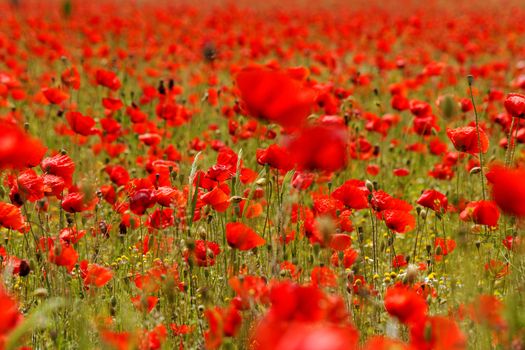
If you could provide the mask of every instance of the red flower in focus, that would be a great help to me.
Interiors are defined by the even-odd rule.
[[[507,96],[504,102],[504,106],[508,114],[513,117],[520,118],[525,118],[525,95],[517,93],[511,93],[507,95]]]
[[[443,194],[435,190],[425,190],[417,201],[418,204],[435,211],[440,213],[442,212],[446,212],[448,207],[448,201],[447,197]]]
[[[115,73],[111,71],[103,70],[100,69],[96,71],[95,76],[97,84],[108,88],[114,91],[118,90],[121,86],[121,82],[120,81]]]
[[[40,165],[41,169],[47,174],[49,174],[61,177],[63,179],[67,186],[71,186],[73,174],[75,170],[75,164],[71,158],[66,154],[57,154],[57,155],[43,159]]]
[[[263,245],[267,242],[249,227],[241,223],[226,223],[226,236],[228,244],[233,248],[241,250],[249,250]]]
[[[2,119],[0,119],[0,130],[2,130],[2,134],[0,140],[0,170],[9,168],[20,169],[27,167],[33,167],[39,164],[43,157],[47,149],[36,139],[32,137],[17,126]]]
[[[386,309],[389,314],[398,318],[400,322],[409,325],[415,325],[421,323],[426,317],[428,309],[425,299],[415,291],[409,287],[408,287],[399,283],[394,286],[388,288],[384,298],[384,304]]]
[[[479,128],[479,141],[478,138],[478,133],[476,127],[472,126],[467,126],[454,129],[447,128],[447,135],[453,144],[456,149],[461,152],[465,152],[471,154],[483,153],[487,152],[489,145],[489,141],[487,136],[483,129]]]
[[[0,226],[9,229],[15,230],[21,232],[25,232],[27,229],[27,224],[22,214],[20,209],[16,206],[8,203],[0,202]]]
[[[525,217],[525,169],[518,168],[516,169],[511,169],[496,165],[492,167],[486,175],[487,179],[492,184],[492,195],[493,199],[502,211],[510,215],[521,217]]]
[[[331,195],[332,197],[341,201],[346,207],[357,210],[362,209],[368,208],[368,197],[369,191],[365,186],[363,181],[355,180],[348,180],[342,185],[334,190]]]
[[[466,207],[460,214],[461,220],[465,221],[472,220],[475,224],[488,226],[493,227],[497,226],[500,215],[499,210],[495,202],[486,200],[479,201],[473,202],[468,203]]]
[[[94,119],[88,116],[84,116],[78,112],[67,112],[66,115],[66,119],[72,131],[80,135],[84,136],[88,136],[93,134],[97,131],[94,127],[96,123]]]
[[[35,171],[31,169],[23,170],[16,179],[11,178],[7,181],[10,183],[11,189],[10,197],[13,203],[21,201],[23,202],[25,201],[34,202],[43,198],[45,193],[46,188],[43,177],[37,175]]]
[[[315,93],[310,89],[304,86],[298,81],[292,78],[285,72],[270,69],[262,67],[251,67],[243,69],[237,76],[236,81],[237,86],[240,91],[240,95],[248,114],[256,118],[264,119],[280,125],[289,130],[299,128],[309,114],[314,104],[315,98]]]
[[[347,163],[348,154],[347,147],[347,134],[345,129],[337,126],[314,126],[301,130],[289,143],[287,147],[299,170],[308,170],[312,171],[316,170],[328,172],[333,172],[345,167]]]
[[[378,214],[384,221],[387,227],[393,231],[399,233],[405,233],[414,229],[416,222],[414,216],[407,211],[401,210],[388,209],[383,211]]]

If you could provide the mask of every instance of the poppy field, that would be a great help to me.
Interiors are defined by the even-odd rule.
[[[0,0],[0,349],[119,349],[400,350],[525,349],[525,5],[518,1],[357,1],[225,2],[82,0]]]

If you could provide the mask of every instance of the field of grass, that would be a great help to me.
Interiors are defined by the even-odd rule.
[[[0,0],[0,349],[114,349],[395,350],[525,349],[525,248],[522,242],[525,226],[525,88],[525,6],[519,2],[431,1],[372,1],[270,2],[263,4],[215,1],[195,2],[92,0]]]

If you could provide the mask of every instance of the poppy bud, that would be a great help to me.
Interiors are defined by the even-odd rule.
[[[436,255],[441,255],[443,254],[443,250],[441,246],[437,246],[439,247],[436,247],[435,252]]]
[[[480,173],[481,169],[480,167],[474,167],[470,170],[469,174],[472,175]]]
[[[28,275],[30,273],[31,269],[27,261],[25,260],[21,260],[19,268],[19,273],[18,273],[20,277],[24,277]]]
[[[467,77],[468,83],[470,86],[473,85],[474,81],[474,79],[473,75],[470,75],[470,73]]]
[[[261,178],[256,181],[256,185],[261,186],[263,186],[267,184],[267,179],[265,178]]]
[[[240,196],[233,196],[228,200],[233,203],[238,203],[245,199],[246,198],[244,198]]]
[[[427,243],[426,248],[426,250],[429,255],[430,253],[432,248],[430,244],[429,246]]]
[[[369,180],[367,180],[366,179],[365,184],[367,188],[370,192],[373,192],[374,188],[374,184]]]

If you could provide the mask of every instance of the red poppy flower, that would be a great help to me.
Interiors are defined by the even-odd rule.
[[[317,287],[333,287],[337,286],[337,277],[331,269],[327,267],[315,267],[312,269],[311,276],[312,284]]]
[[[120,81],[115,73],[111,71],[103,70],[100,69],[96,71],[96,80],[97,84],[108,88],[114,91],[118,90],[121,86],[121,82]]]
[[[204,333],[207,350],[208,349],[216,349],[220,347],[223,337],[232,337],[236,335],[241,326],[242,318],[239,312],[235,306],[231,305],[227,308],[222,309],[217,307],[205,311],[205,316],[209,324],[209,330]]]
[[[364,181],[354,180],[348,180],[342,185],[334,190],[331,195],[332,197],[341,201],[346,207],[357,210],[362,209],[368,208],[369,204],[368,199],[368,195],[369,191],[364,185]]]
[[[44,174],[46,175],[43,175],[44,184],[46,191],[46,195],[50,196],[54,196],[58,198],[58,199],[62,198],[62,193],[66,185],[66,184],[63,178],[61,177],[49,174]]]
[[[62,200],[61,205],[63,209],[67,212],[71,213],[75,213],[92,210],[98,201],[98,197],[88,198],[83,193],[77,192],[71,192],[66,195]]]
[[[478,136],[477,128],[473,126],[466,126],[453,129],[447,128],[447,135],[453,144],[456,149],[461,152],[465,152],[471,154],[476,154],[480,152],[485,153],[487,152],[489,146],[489,142],[488,138],[483,129],[479,128],[479,141]]]
[[[292,169],[294,165],[291,156],[288,152],[286,148],[279,146],[275,144],[271,144],[268,148],[264,149],[257,149],[256,154],[256,158],[258,163],[262,165],[268,165],[273,168],[285,171],[288,171]]]
[[[411,288],[398,283],[394,286],[387,288],[384,300],[384,304],[386,309],[389,314],[398,318],[401,323],[412,325],[416,325],[424,320],[427,314],[428,308],[424,298]]]
[[[8,168],[21,169],[28,167],[33,167],[39,164],[43,157],[47,149],[36,139],[32,137],[17,126],[2,119],[0,119],[0,130],[2,130],[2,135],[0,141],[0,170]]]
[[[59,266],[63,266],[70,272],[74,267],[79,257],[76,251],[71,245],[67,244],[60,244],[56,245],[51,245],[49,252],[49,256],[48,254],[49,261]]]
[[[81,276],[83,279],[85,286],[91,286],[102,287],[108,283],[113,277],[113,272],[108,268],[93,263],[89,263],[84,259],[80,264]]]
[[[502,302],[496,297],[492,295],[480,295],[469,307],[469,313],[472,319],[477,322],[483,324],[487,325],[496,331],[502,331],[506,329],[507,325],[502,315],[504,310],[504,306]]]
[[[229,196],[219,187],[215,187],[212,191],[206,193],[201,196],[201,200],[206,204],[211,206],[218,212],[222,212],[226,211],[230,204],[229,200]]]
[[[363,350],[413,350],[409,345],[402,342],[398,340],[392,339],[387,338],[383,336],[374,336],[369,339],[364,346]]]
[[[133,213],[137,215],[141,215],[145,213],[147,209],[152,208],[155,204],[155,198],[153,190],[147,188],[143,188],[136,191],[129,195],[130,209]]]
[[[378,190],[373,192],[370,201],[372,208],[378,212],[380,212],[388,209],[404,211],[408,211],[412,210],[412,205],[403,200],[395,198],[390,195],[382,190]]]
[[[411,327],[411,339],[410,344],[415,348],[421,350],[463,350],[467,348],[466,338],[458,326],[454,321],[442,316],[433,316],[419,322]]]
[[[103,98],[102,101],[103,106],[107,109],[112,111],[116,111],[123,107],[123,104],[121,100],[120,99],[108,98]]]
[[[133,304],[138,310],[143,312],[147,311],[148,313],[152,311],[154,309],[158,302],[159,298],[154,296],[144,296],[138,295],[130,298]]]
[[[116,184],[118,186],[124,186],[129,182],[130,178],[128,171],[123,166],[117,165],[113,166],[108,164],[105,168],[106,173],[108,174],[112,182]]]
[[[66,115],[66,119],[71,129],[76,133],[83,136],[88,136],[93,134],[97,131],[94,127],[96,123],[94,119],[88,116],[84,116],[78,112],[67,112]]]
[[[61,75],[61,80],[64,85],[77,91],[80,87],[80,76],[78,71],[75,67],[71,67],[65,70],[64,70],[62,74]]]
[[[2,311],[0,314],[0,346],[2,343],[2,338],[12,331],[23,319],[22,315],[19,310],[17,302],[13,298],[7,294],[2,285],[0,285],[0,308]]]
[[[436,260],[440,260],[441,257],[449,254],[455,249],[456,245],[456,243],[454,239],[448,238],[436,237],[434,243],[435,248],[437,248],[436,251]]]
[[[525,118],[525,95],[517,93],[511,93],[507,95],[507,96],[504,102],[504,106],[508,114],[513,117],[520,118]]]
[[[398,233],[405,233],[414,229],[416,221],[413,215],[406,211],[402,210],[398,210],[386,209],[388,210],[381,211],[379,215],[384,221],[387,227],[391,230]]]
[[[351,246],[352,242],[350,235],[336,233],[331,236],[330,241],[330,248],[339,251],[343,251]]]
[[[496,165],[492,167],[486,175],[487,179],[492,185],[492,197],[501,210],[508,214],[523,217],[525,216],[525,182],[522,180],[525,179],[525,169],[515,168],[517,169],[511,169]]]
[[[77,244],[84,235],[85,235],[86,231],[84,230],[78,230],[74,227],[69,227],[62,229],[59,234],[59,237],[62,242],[68,244]]]
[[[34,202],[38,200],[43,198],[45,193],[46,188],[43,177],[37,175],[35,171],[31,169],[27,169],[19,174],[18,178],[10,180],[11,191],[10,196],[13,201],[14,194],[23,201],[27,201]]]
[[[27,229],[27,224],[22,214],[20,209],[16,206],[12,204],[8,203],[0,202],[0,226],[21,232],[25,232]]]
[[[71,158],[66,154],[57,154],[57,155],[43,159],[40,165],[41,169],[47,174],[58,176],[62,178],[67,186],[71,186],[73,174],[75,170],[75,164]]]
[[[497,226],[500,215],[500,213],[495,202],[491,201],[481,201],[471,202],[467,204],[466,208],[461,212],[460,217],[463,221],[471,220],[475,223],[481,225],[485,225],[493,227]]]
[[[188,263],[190,259],[199,266],[202,267],[212,266],[215,264],[215,260],[216,256],[220,254],[221,251],[219,245],[215,242],[200,240],[195,240],[193,247],[189,247],[184,253],[184,258]]]
[[[302,125],[309,114],[314,104],[315,98],[315,93],[310,89],[304,86],[298,81],[290,77],[286,72],[260,67],[252,67],[243,69],[236,77],[236,84],[240,91],[241,98],[248,113],[253,117],[267,120],[271,122],[279,124],[289,130],[298,128]]]
[[[281,333],[277,344],[270,347],[259,346],[254,348],[258,350],[341,350],[356,349],[358,341],[357,332],[352,328],[348,326],[342,326],[331,324],[306,324],[298,322],[290,326],[282,335]]]
[[[226,236],[228,244],[233,248],[241,250],[249,250],[263,245],[267,242],[249,227],[241,223],[226,223]]]
[[[447,197],[443,194],[435,190],[425,190],[417,201],[418,204],[435,211],[440,213],[442,212],[446,212],[448,207],[448,201]]]
[[[347,147],[347,136],[346,129],[334,126],[315,126],[303,129],[289,143],[287,147],[295,162],[300,170],[320,171],[333,172],[345,167],[347,163],[348,154]]]
[[[62,90],[58,88],[45,88],[41,90],[43,91],[42,92],[45,97],[49,102],[49,103],[58,105],[63,103],[63,102],[69,98],[68,94]]]

